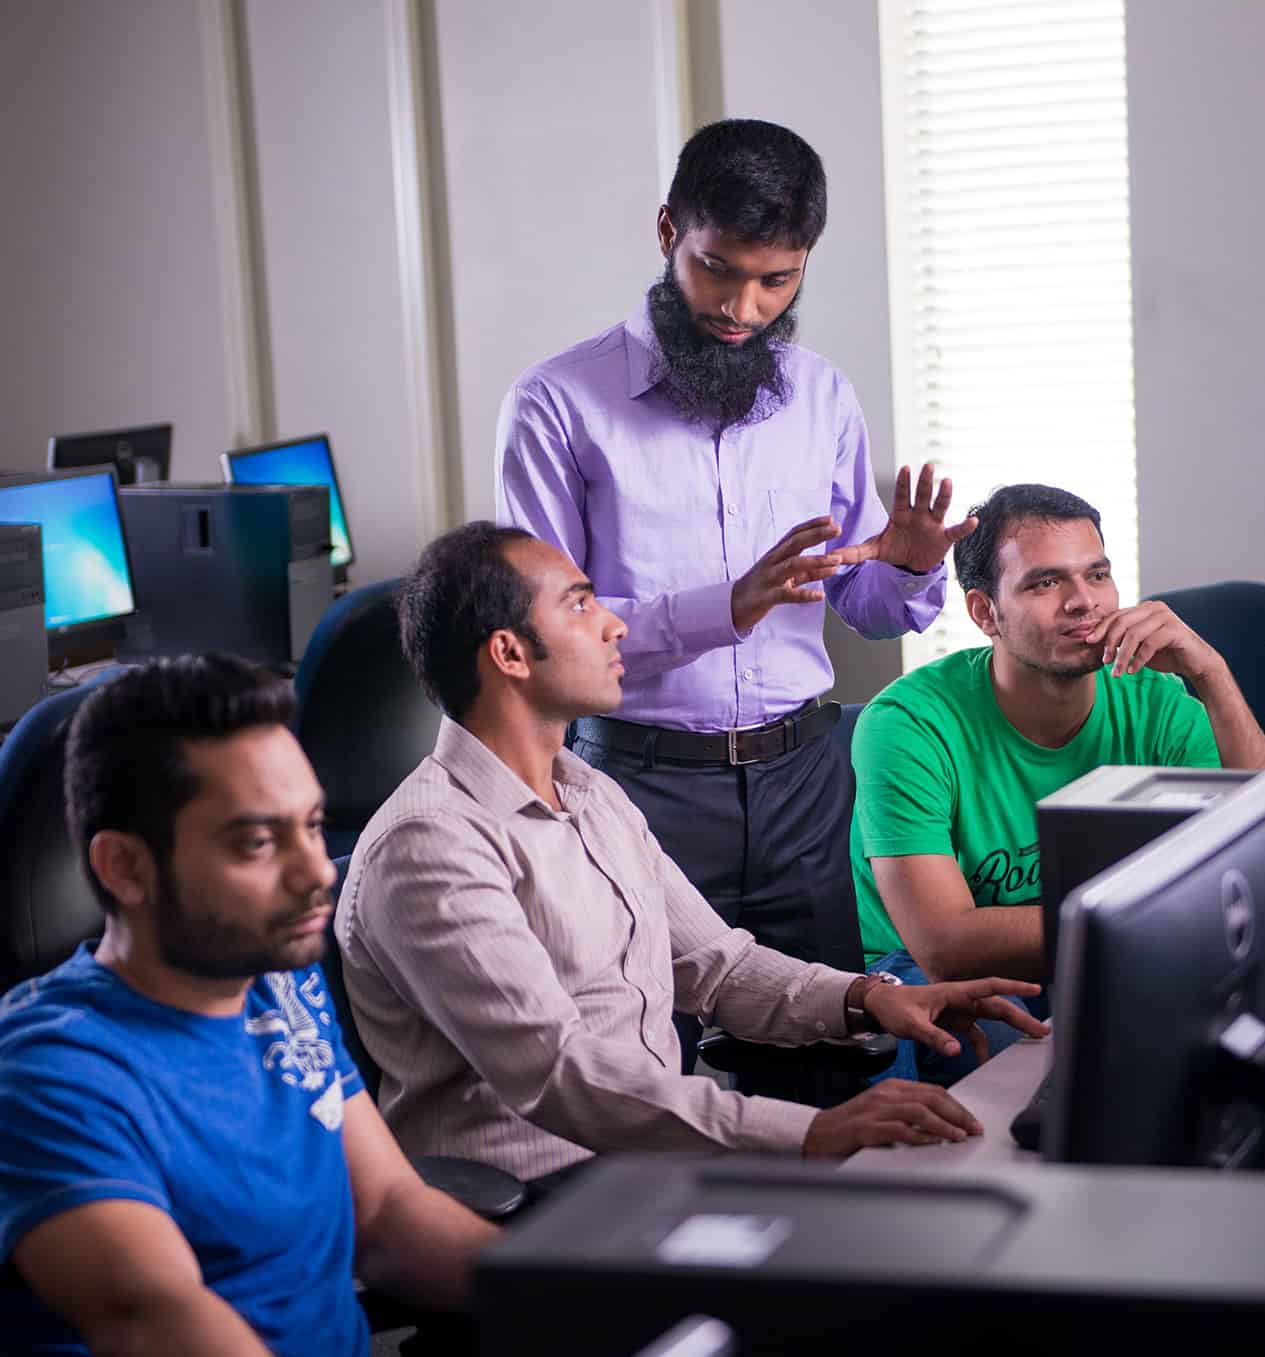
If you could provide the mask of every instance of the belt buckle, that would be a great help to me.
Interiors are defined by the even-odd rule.
[[[729,729],[726,733],[727,741],[728,765],[733,766],[744,766],[760,762],[760,756],[756,756],[743,759],[738,757],[738,737],[740,733],[737,729]]]

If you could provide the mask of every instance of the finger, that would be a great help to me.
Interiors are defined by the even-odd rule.
[[[861,543],[843,547],[836,548],[834,554],[838,556],[842,565],[855,565],[878,557],[880,549],[880,534]]]
[[[945,1136],[954,1130],[978,1134],[983,1128],[977,1119],[959,1102],[943,1089],[932,1084],[916,1083],[907,1086],[898,1099],[889,1106],[884,1106],[882,1114],[885,1118],[893,1116]]]
[[[978,519],[974,517],[968,517],[958,524],[946,529],[946,537],[952,545],[972,534],[978,526]]]
[[[899,468],[895,482],[893,497],[893,514],[899,511],[907,511],[910,506],[911,469],[906,465]]]
[[[1042,1038],[1048,1035],[1051,1029],[1049,1023],[1038,1020],[1024,1008],[1001,998],[990,998],[977,1001],[976,1008],[980,1016],[1002,1021],[1029,1036],[1036,1038]]]
[[[921,1012],[915,1010],[906,1014],[906,1025],[899,1031],[900,1036],[912,1039],[947,1057],[957,1056],[961,1051],[960,1043],[949,1032],[938,1026]]]
[[[944,989],[954,992],[949,995],[950,999],[961,997],[971,1001],[1001,995],[1034,996],[1040,993],[1042,986],[1033,982],[1025,982],[994,976],[990,976],[959,982],[950,982]]]
[[[934,469],[930,463],[924,463],[920,471],[915,492],[914,507],[916,511],[928,512],[931,506],[932,492],[934,480]]]
[[[943,522],[952,498],[952,479],[946,476],[942,480],[931,508],[931,515],[938,522]]]
[[[983,1064],[988,1060],[990,1055],[987,1038],[983,1030],[978,1023],[972,1023],[966,1033],[978,1064]]]
[[[951,1127],[941,1133],[920,1124],[896,1119],[873,1122],[858,1128],[859,1138],[864,1138],[866,1144],[890,1144],[899,1143],[915,1145],[941,1144],[945,1141],[960,1142],[967,1138],[968,1133],[959,1128]]]
[[[819,588],[798,586],[787,584],[778,592],[775,602],[779,604],[794,604],[815,603],[823,601],[825,597],[824,591]]]
[[[821,516],[796,525],[788,530],[767,554],[771,558],[775,553],[782,554],[782,548],[792,547],[791,554],[796,554],[808,547],[830,539],[838,535],[841,529],[839,524],[829,516]]]

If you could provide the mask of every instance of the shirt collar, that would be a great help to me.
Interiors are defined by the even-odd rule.
[[[661,352],[649,313],[648,297],[643,296],[634,312],[625,322],[628,388],[629,397],[636,399],[657,384],[652,374],[661,357]]]
[[[557,814],[486,745],[457,722],[445,715],[442,719],[433,756],[476,802],[492,813],[507,817],[535,805],[551,815]],[[566,812],[578,813],[587,798],[594,771],[582,760],[563,748],[554,760],[553,776]]]

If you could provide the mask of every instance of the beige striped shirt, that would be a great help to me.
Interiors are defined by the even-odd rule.
[[[407,1152],[468,1156],[531,1179],[603,1151],[646,1149],[799,1150],[815,1109],[721,1089],[710,1077],[683,1076],[671,1014],[674,1006],[740,1035],[781,1044],[844,1036],[844,997],[854,975],[800,962],[757,945],[749,933],[727,927],[657,844],[640,813],[613,781],[564,750],[553,765],[562,812],[547,807],[495,754],[461,726],[445,718],[435,748],[380,809],[358,840],[335,920],[348,990],[364,1043],[383,1071],[380,1099],[384,1117]]]

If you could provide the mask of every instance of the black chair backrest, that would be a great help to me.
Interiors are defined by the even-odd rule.
[[[381,1071],[367,1051],[357,1029],[345,986],[341,957],[331,917],[326,933],[327,950],[322,965],[341,1031],[344,1044],[360,1072],[371,1098],[376,1102],[381,1078]],[[345,881],[350,859],[349,855],[333,860],[338,874],[332,890],[336,901]]]
[[[43,973],[67,958],[82,940],[102,933],[103,913],[83,870],[78,850],[72,842],[65,822],[63,775],[66,735],[73,713],[91,691],[117,674],[113,669],[40,702],[22,717],[0,749],[0,993],[29,977]]]
[[[1158,593],[1151,597],[1167,604],[1179,617],[1222,655],[1239,685],[1257,721],[1265,726],[1265,583],[1256,581],[1226,581]]]
[[[298,710],[294,729],[326,793],[326,840],[332,856],[349,852],[363,826],[396,787],[434,747],[441,714],[426,696],[403,654],[394,607],[400,580],[389,580],[351,591],[327,610],[306,648],[295,679]]]

